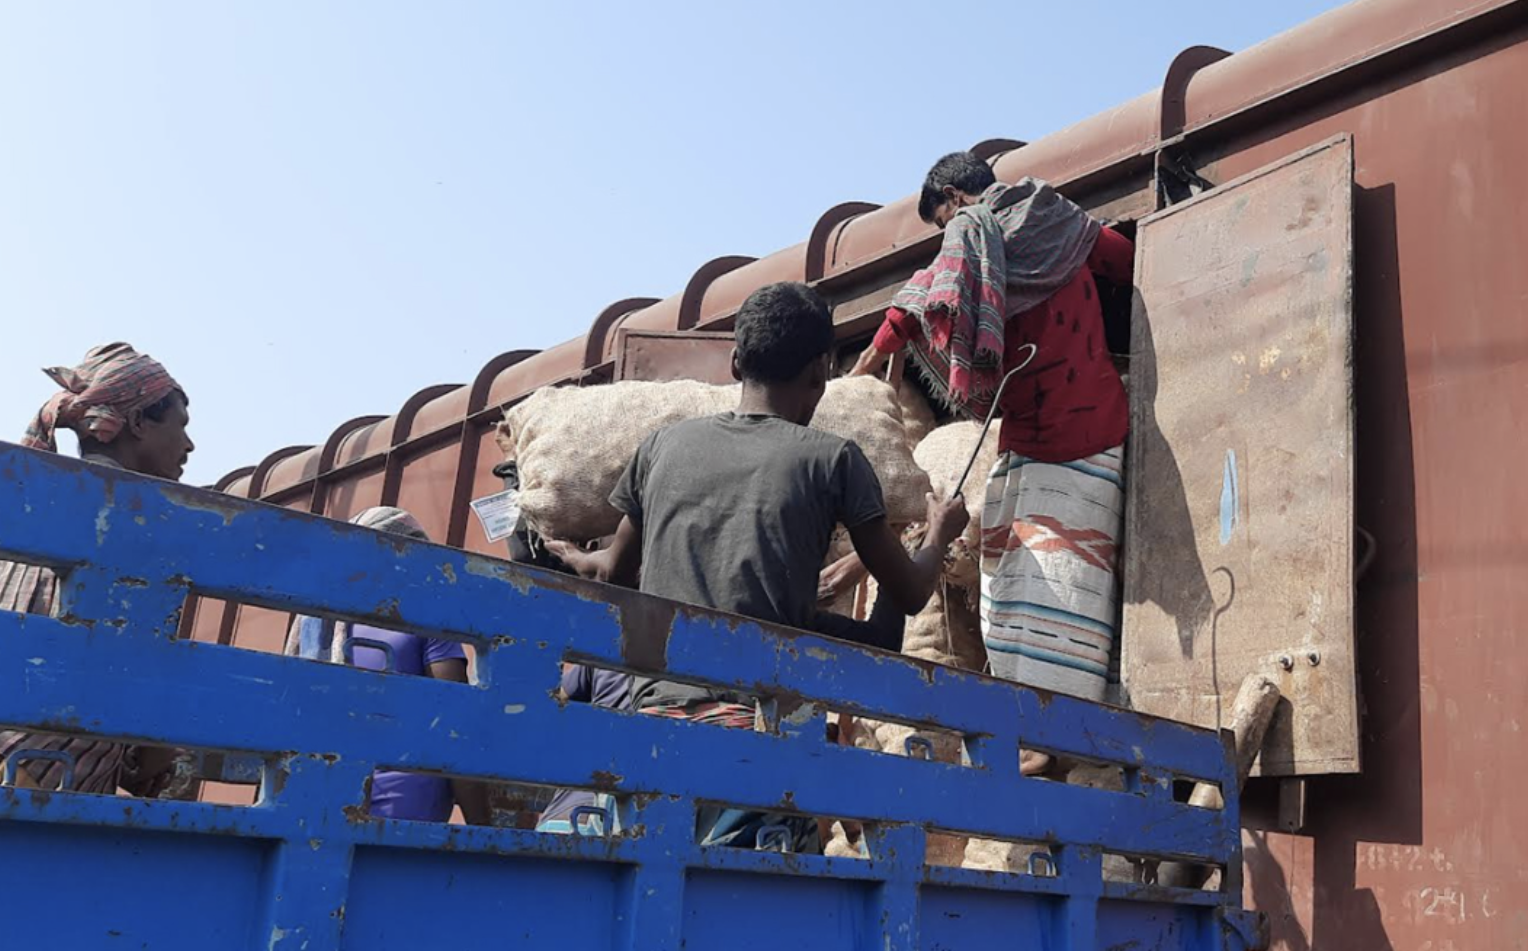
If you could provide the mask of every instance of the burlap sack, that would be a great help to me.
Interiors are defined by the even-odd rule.
[[[928,436],[935,428],[937,423],[935,413],[929,400],[917,386],[905,376],[897,388],[897,397],[910,445],[916,446]]]
[[[979,616],[966,592],[944,580],[936,589],[925,608],[906,622],[902,653],[919,659],[969,670],[984,670],[986,663],[986,652],[981,635]]]
[[[520,503],[527,524],[546,537],[582,541],[610,534],[619,525],[620,515],[607,501],[627,464],[647,435],[673,423],[734,409],[740,388],[714,386],[691,381],[625,382],[580,388],[545,388],[508,410],[496,436],[507,457],[517,462],[521,484]],[[868,457],[882,484],[891,522],[910,522],[923,517],[928,478],[913,460],[894,390],[886,384],[868,377],[831,381],[812,426],[856,442]]]
[[[622,516],[607,501],[624,469],[644,439],[658,429],[686,420],[723,411],[736,402],[727,389],[688,380],[662,383],[620,382],[601,386],[545,388],[508,410],[498,432],[500,444],[519,467],[521,511],[528,525],[547,537],[583,541],[613,533]]]
[[[963,537],[952,545],[944,577],[948,583],[965,591],[972,607],[979,597],[980,575],[979,570],[981,518],[987,478],[998,457],[998,428],[995,424],[989,431],[963,488],[963,494],[970,520]],[[953,492],[981,430],[981,424],[973,421],[961,421],[938,427],[914,449],[915,462],[928,473],[933,491],[940,498],[948,497]]]
[[[912,369],[910,365],[897,387],[897,397],[910,445],[917,446],[937,425],[936,415],[928,398],[920,387],[911,380]],[[842,354],[837,365],[837,373],[847,374],[857,361],[860,353],[854,352]]]

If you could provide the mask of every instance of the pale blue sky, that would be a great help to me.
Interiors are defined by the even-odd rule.
[[[164,361],[192,395],[196,442],[186,480],[204,484],[283,445],[320,442],[342,420],[392,411],[425,384],[469,381],[486,359],[508,349],[548,346],[581,334],[599,310],[619,297],[675,294],[701,262],[723,254],[765,254],[804,239],[822,210],[848,199],[886,202],[910,193],[938,154],[996,136],[1032,140],[1155,87],[1175,53],[1194,42],[1240,50],[1339,4],[1330,0],[911,4],[902,2],[602,3],[516,5],[492,2],[0,2],[0,435],[13,440],[53,387],[38,367],[77,361],[90,345],[123,338]]]

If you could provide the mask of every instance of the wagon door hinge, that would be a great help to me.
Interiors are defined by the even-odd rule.
[[[1191,81],[1199,71],[1231,56],[1228,51],[1207,45],[1196,45],[1185,48],[1172,61],[1163,80],[1159,102],[1159,119],[1156,171],[1158,211],[1209,189],[1214,186],[1198,175],[1182,146],[1188,127],[1188,91]]]
[[[1181,151],[1176,153],[1163,151],[1157,154],[1157,180],[1159,208],[1165,208],[1212,189],[1215,185],[1196,172],[1191,157]]]

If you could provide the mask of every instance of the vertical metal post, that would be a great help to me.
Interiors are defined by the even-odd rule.
[[[1098,850],[1075,847],[1062,847],[1059,851],[1058,870],[1065,883],[1065,889],[1068,895],[1060,912],[1063,917],[1060,948],[1070,951],[1094,951],[1097,946],[1098,905],[1102,890],[1102,856]]]
[[[695,806],[690,800],[659,797],[640,807],[633,806],[622,814],[620,825],[636,834],[639,863],[631,872],[622,898],[624,919],[618,935],[619,946],[627,951],[680,951],[683,945],[684,891],[688,863],[695,850]]]
[[[334,805],[358,799],[370,769],[298,755],[287,762],[287,771],[278,784],[275,770],[268,770],[262,802],[257,808],[275,809],[307,820],[294,826],[302,836],[282,839],[266,868],[262,891],[262,905],[257,945],[275,951],[340,947],[354,850],[354,834],[349,817]]]
[[[916,951],[920,946],[920,887],[927,846],[927,831],[920,826],[909,825],[882,826],[867,829],[867,844],[872,861],[884,863],[892,871],[881,884],[871,905],[872,919],[869,923],[869,933],[881,935],[883,951]]]

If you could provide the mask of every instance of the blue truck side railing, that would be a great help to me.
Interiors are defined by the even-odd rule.
[[[1238,787],[1225,736],[795,632],[779,630],[454,550],[0,444],[0,557],[55,568],[64,576],[59,618],[0,613],[0,725],[247,756],[262,761],[259,798],[252,807],[0,788],[0,920],[8,935],[59,948],[541,948],[722,949],[1111,948],[1240,949],[1259,946],[1258,918],[1242,910]],[[190,594],[458,639],[476,647],[478,683],[465,685],[366,671],[175,638],[181,609]],[[364,784],[376,765],[465,777],[603,790],[616,796],[621,832],[608,838],[377,819],[365,815]],[[734,688],[760,698],[768,730],[738,731],[561,703],[555,693],[560,663],[568,659]],[[865,822],[868,859],[698,846],[694,829],[697,803],[746,806]],[[823,723],[828,709],[963,734],[965,765],[865,752],[829,742]],[[930,831],[1046,844],[1032,876],[931,866],[923,860]],[[1103,880],[1105,853],[1202,863],[1224,870],[1218,892]],[[1019,745],[1123,767],[1127,788],[1118,792],[1021,777]],[[1174,801],[1171,777],[1219,783],[1226,805],[1213,811]]]

